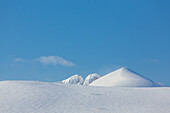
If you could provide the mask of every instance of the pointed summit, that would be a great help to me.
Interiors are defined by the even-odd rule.
[[[135,72],[125,67],[124,67],[122,68],[121,68],[106,75],[98,79],[89,85],[92,86],[110,86],[127,87],[149,87],[160,86],[151,80],[142,76],[143,75],[138,74]]]
[[[127,67],[123,67],[118,70],[126,70],[124,69],[128,70],[128,68]]]
[[[116,70],[116,71],[120,70],[118,71],[130,71],[134,73],[137,73],[135,72],[130,69],[126,67],[122,67],[122,68]]]

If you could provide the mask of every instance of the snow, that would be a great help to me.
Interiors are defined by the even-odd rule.
[[[87,76],[85,80],[83,85],[88,85],[97,79],[101,77],[96,73],[92,74],[91,74]]]
[[[168,87],[93,87],[85,86],[81,85],[63,84],[47,83],[43,82],[29,81],[2,81],[0,84],[0,113],[170,113],[170,88]]]
[[[108,74],[96,80],[92,83],[91,82],[90,86],[110,86],[127,87],[154,87],[161,86],[161,85],[156,83],[149,79],[144,77],[129,69],[125,68],[120,68],[122,69],[119,69]]]
[[[82,77],[77,74],[75,75],[74,75],[65,80],[64,80],[60,83],[67,84],[75,84],[82,85],[84,81]]]

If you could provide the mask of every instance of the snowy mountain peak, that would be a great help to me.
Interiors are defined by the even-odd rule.
[[[106,75],[98,79],[89,85],[92,86],[113,86],[128,87],[150,87],[159,86],[161,85],[157,84],[151,80],[142,76],[143,75],[138,74],[135,72],[129,69],[124,67],[125,68],[121,68]]]
[[[123,67],[115,71],[123,71],[121,72],[126,71],[127,72],[128,71],[132,73],[137,73],[132,70],[126,67]],[[113,72],[114,72],[114,71],[113,70]]]
[[[127,67],[123,67],[118,70],[128,70],[128,68]]]
[[[140,76],[140,77],[144,77],[141,75],[135,72],[136,72],[126,67],[124,67],[114,71],[113,72],[123,73],[125,77],[127,74],[130,74],[130,73],[133,74],[133,76]],[[112,73],[112,72],[111,73]],[[132,75],[131,76],[132,76]]]
[[[82,77],[77,74],[76,74],[72,76],[67,79],[64,80],[60,83],[67,84],[75,84],[82,85],[84,81]]]
[[[83,85],[88,85],[97,79],[101,77],[96,73],[92,74],[91,74],[87,76],[85,80]]]

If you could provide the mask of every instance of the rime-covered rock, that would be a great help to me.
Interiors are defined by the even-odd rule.
[[[87,76],[85,80],[83,85],[89,85],[90,84],[97,79],[101,77],[96,73],[93,74],[91,74]]]
[[[75,84],[82,85],[84,81],[82,77],[77,74],[75,75],[74,75],[70,77],[69,78],[62,81],[60,82],[63,84]]]

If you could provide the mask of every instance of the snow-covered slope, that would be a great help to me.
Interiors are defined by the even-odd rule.
[[[83,85],[88,85],[97,79],[101,77],[96,73],[92,74],[91,74],[87,76],[85,80]]]
[[[128,87],[153,87],[160,86],[160,85],[144,77],[129,69],[125,68],[120,68],[122,69],[119,69],[104,76],[96,80],[92,83],[91,82],[90,86],[113,86]]]
[[[57,84],[51,83],[20,81],[4,81],[0,83],[0,113],[169,113],[170,109],[170,87],[144,87],[146,88],[138,87],[93,87],[78,85],[73,85]]]
[[[82,77],[77,74],[75,75],[74,75],[70,77],[69,78],[62,81],[61,83],[66,84],[75,84],[82,85],[83,83],[84,82]]]

